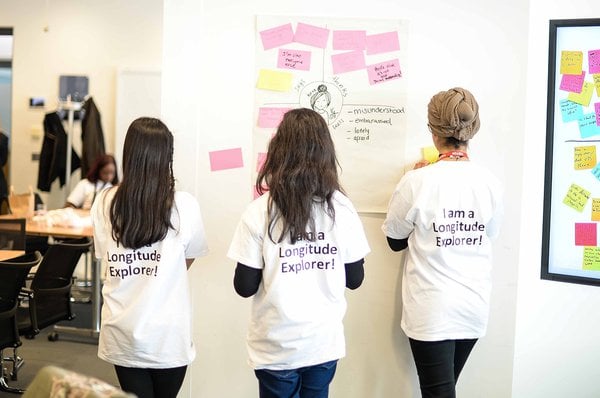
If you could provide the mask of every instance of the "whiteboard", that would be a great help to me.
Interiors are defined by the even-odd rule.
[[[590,20],[551,20],[547,135],[545,200],[544,207],[544,230],[542,260],[542,278],[567,282],[600,285],[600,246],[598,238],[598,226],[600,222],[600,165],[598,151],[600,140],[600,19]]]
[[[399,179],[398,171],[405,165],[404,155],[406,126],[407,79],[403,74],[407,63],[408,21],[395,20],[331,18],[259,15],[256,26],[256,82],[253,133],[253,177],[266,157],[268,144],[286,110],[300,107],[313,109],[321,114],[329,126],[340,167],[340,178],[343,189],[359,212],[385,213],[389,197]]]

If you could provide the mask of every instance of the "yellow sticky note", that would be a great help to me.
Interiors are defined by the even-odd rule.
[[[594,84],[590,82],[584,82],[581,93],[574,93],[572,92],[568,94],[568,100],[580,104],[584,106],[589,106],[593,94],[594,88]]]
[[[596,91],[598,97],[600,97],[600,74],[592,74]]]
[[[560,72],[562,74],[567,74],[578,75],[582,73],[583,53],[582,51],[561,51]]]
[[[597,164],[596,159],[596,148],[595,144],[590,146],[580,146],[574,148],[574,169],[577,170],[592,169]]]
[[[592,211],[591,220],[594,221],[600,221],[600,199],[596,198],[593,198],[592,201]]]
[[[439,152],[437,150],[434,146],[429,146],[431,147],[426,147],[422,148],[423,158],[429,162],[429,163],[433,163],[437,160],[439,156]]]
[[[600,271],[600,247],[595,247],[588,246],[584,247],[582,267],[585,270],[591,270]]]
[[[272,70],[262,69],[259,71],[259,75],[257,84],[257,88],[262,89],[276,91],[280,91],[285,92],[291,90],[293,75],[288,72],[274,71]]]
[[[582,212],[587,202],[590,197],[590,192],[579,186],[573,183],[570,187],[563,201],[564,204],[580,212]]]

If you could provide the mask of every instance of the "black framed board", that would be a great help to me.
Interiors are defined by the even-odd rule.
[[[600,215],[600,19],[576,19],[572,20],[551,20],[549,24],[549,48],[545,176],[544,187],[543,231],[541,277],[550,280],[600,286],[600,241],[599,237]]]

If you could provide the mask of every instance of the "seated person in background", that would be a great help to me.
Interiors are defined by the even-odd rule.
[[[85,179],[83,179],[77,184],[68,197],[65,207],[71,207],[89,210],[97,194],[103,190],[118,184],[117,167],[115,159],[111,154],[105,154],[98,157],[90,169]]]

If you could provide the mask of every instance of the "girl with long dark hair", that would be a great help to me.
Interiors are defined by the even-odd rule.
[[[346,311],[345,288],[356,289],[362,282],[364,275],[364,256],[370,251],[360,219],[351,202],[342,192],[338,178],[335,149],[326,121],[315,111],[308,109],[296,109],[287,112],[269,145],[266,161],[257,178],[256,190],[263,195],[248,206],[236,230],[227,256],[237,262],[233,286],[242,297],[254,296],[247,343],[250,363],[258,379],[260,397],[327,397],[330,383],[334,375],[338,359],[345,357],[345,340],[342,320]]]
[[[199,206],[194,197],[188,193],[176,191],[173,173],[173,135],[160,120],[152,118],[138,118],[130,126],[126,135],[123,151],[123,178],[120,185],[104,191],[94,203],[91,211],[94,230],[95,255],[101,259],[106,270],[106,277],[102,291],[103,299],[98,357],[114,365],[122,389],[145,398],[162,398],[175,397],[181,386],[188,366],[196,356],[192,338],[191,301],[188,283],[187,270],[195,258],[207,254],[207,246]]]

